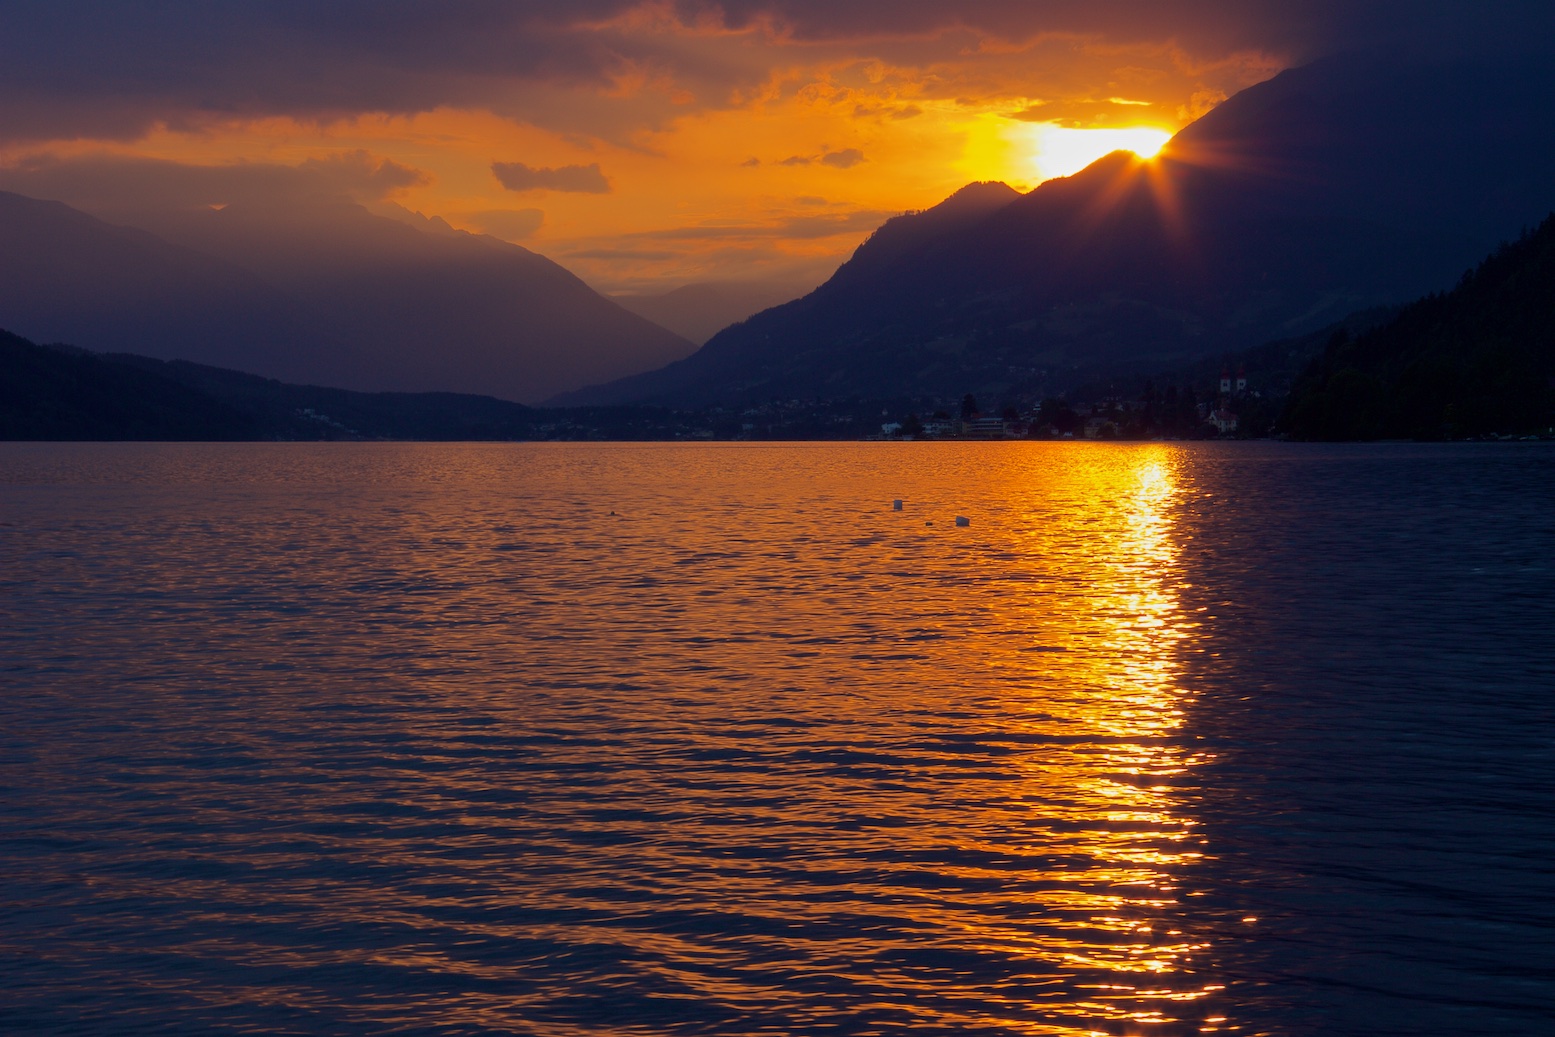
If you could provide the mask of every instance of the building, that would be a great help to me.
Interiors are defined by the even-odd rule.
[[[974,416],[966,425],[966,435],[978,438],[1004,438],[1006,430],[1004,420],[997,416]]]
[[[953,435],[955,431],[955,422],[947,418],[930,418],[922,421],[925,436],[944,437]]]

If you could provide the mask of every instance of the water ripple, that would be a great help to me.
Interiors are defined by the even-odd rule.
[[[1550,1010],[1551,649],[1547,568],[1555,455],[1542,450],[1040,445],[308,445],[6,445],[0,452],[0,856],[8,877],[0,924],[0,1024],[16,1032],[784,1034],[1434,1033],[1531,1033]]]

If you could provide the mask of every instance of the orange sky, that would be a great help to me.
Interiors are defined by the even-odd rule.
[[[1287,59],[1266,49],[1233,44],[1191,50],[1177,40],[1114,39],[1101,32],[997,32],[950,24],[900,33],[804,33],[771,19],[692,17],[655,3],[615,10],[608,19],[568,25],[569,39],[608,40],[617,52],[602,75],[485,76],[477,88],[445,91],[448,100],[343,110],[218,112],[184,105],[152,113],[133,129],[0,140],[0,166],[34,170],[30,180],[0,179],[0,186],[83,204],[53,172],[75,161],[151,157],[195,166],[288,165],[364,151],[368,169],[388,160],[405,171],[347,188],[363,202],[389,202],[515,241],[560,262],[603,291],[655,291],[709,279],[761,279],[818,284],[886,217],[930,206],[971,180],[999,179],[1025,190],[1049,176],[1067,174],[1121,142],[1104,134],[1072,132],[1127,128],[1177,129],[1230,93],[1272,75]],[[499,180],[493,164],[507,164],[509,187]]]

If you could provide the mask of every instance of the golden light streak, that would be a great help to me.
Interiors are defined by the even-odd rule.
[[[1117,151],[1127,151],[1143,159],[1150,159],[1159,153],[1172,136],[1171,131],[1157,127],[1099,128],[1073,128],[1054,123],[1038,123],[1027,126],[1029,161],[1041,180],[1073,175],[1102,157]]]

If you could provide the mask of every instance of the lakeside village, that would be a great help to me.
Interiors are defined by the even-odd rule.
[[[1245,371],[1224,370],[1219,381],[1202,391],[1170,384],[1162,390],[1149,381],[1138,394],[1111,392],[1063,397],[1018,397],[985,411],[971,393],[960,399],[866,400],[859,397],[816,400],[777,400],[741,408],[715,407],[697,412],[643,407],[580,408],[540,413],[523,438],[547,440],[831,440],[1078,439],[1101,440],[1253,438],[1268,436],[1283,399],[1249,387]]]
[[[1222,371],[1217,390],[1201,399],[1191,387],[1181,390],[1173,384],[1162,391],[1149,381],[1137,399],[1111,393],[1091,403],[1070,403],[1062,398],[1049,398],[1023,412],[1019,406],[1006,406],[994,415],[981,412],[973,395],[964,396],[957,416],[939,408],[926,418],[910,412],[903,420],[884,422],[869,439],[1079,439],[1104,440],[1238,438],[1254,438],[1269,434],[1274,411],[1260,390],[1249,390],[1245,367],[1233,376],[1229,368]]]

